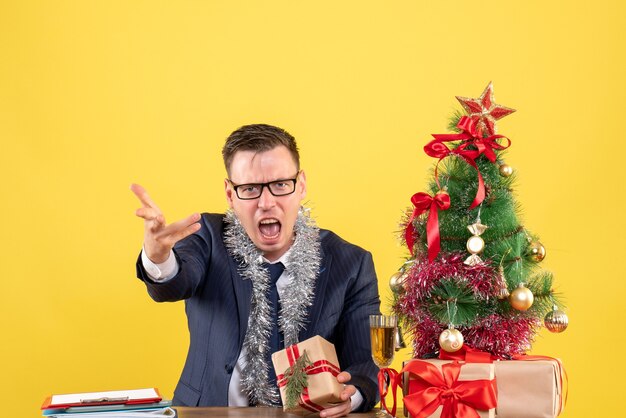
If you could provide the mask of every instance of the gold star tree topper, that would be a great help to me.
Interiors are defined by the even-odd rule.
[[[496,121],[516,111],[514,109],[496,104],[494,99],[492,82],[490,82],[479,98],[470,98],[455,96],[467,112],[469,117],[476,121],[478,130],[486,131],[489,135],[495,135],[497,131],[495,121]]]

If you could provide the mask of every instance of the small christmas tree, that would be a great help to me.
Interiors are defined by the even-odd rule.
[[[394,295],[393,307],[406,331],[413,336],[414,358],[430,357],[440,349],[450,352],[458,351],[464,344],[501,358],[508,358],[527,352],[543,321],[552,332],[561,332],[567,327],[567,320],[552,286],[553,274],[541,270],[540,265],[546,254],[545,249],[536,236],[520,222],[519,209],[513,195],[515,176],[511,167],[503,162],[503,151],[511,145],[510,139],[496,133],[496,121],[515,111],[495,103],[491,82],[478,99],[457,97],[466,112],[455,114],[450,125],[456,134],[433,135],[434,139],[423,148],[427,154],[438,159],[429,185],[430,193],[416,193],[411,199],[414,206],[403,221],[403,236],[411,255],[390,282]]]

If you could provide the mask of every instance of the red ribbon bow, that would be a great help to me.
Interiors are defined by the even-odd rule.
[[[406,364],[400,373],[409,372],[417,377],[409,382],[409,395],[404,397],[404,403],[413,418],[423,418],[432,415],[438,407],[442,404],[441,418],[452,418],[456,417],[473,418],[480,418],[476,410],[488,410],[497,406],[497,392],[495,380],[482,380],[462,381],[458,380],[461,368],[461,364],[456,361],[442,366],[442,371],[432,364],[424,361],[415,360]]]
[[[478,177],[478,187],[476,195],[470,207],[472,209],[479,205],[485,199],[485,192],[484,181],[475,161],[482,153],[492,163],[496,161],[496,155],[494,150],[502,150],[507,148],[511,145],[511,140],[502,135],[493,135],[483,138],[482,130],[476,128],[476,120],[463,115],[456,126],[464,132],[457,134],[433,134],[434,139],[423,148],[426,154],[439,160],[435,169],[435,178],[438,185],[439,185],[437,170],[439,162],[444,158],[452,154],[460,156],[462,158],[477,171]],[[464,141],[457,147],[451,150],[444,142],[459,141]],[[501,145],[496,141],[503,138],[509,142],[505,145]],[[472,146],[477,149],[469,149]]]
[[[307,375],[311,375],[326,372],[330,373],[335,377],[341,372],[338,366],[326,360],[319,360],[304,368],[304,370]],[[318,412],[323,411],[324,407],[313,402],[310,397],[308,391],[308,387],[305,387],[301,395],[300,394],[299,406],[311,412]],[[300,356],[299,349],[297,344],[285,348],[288,359],[289,365],[292,366]],[[284,374],[279,374],[277,377],[277,382],[279,388],[287,385],[288,381]]]
[[[429,262],[433,262],[440,250],[440,240],[438,216],[438,210],[447,210],[450,206],[450,198],[448,194],[444,192],[438,192],[434,197],[421,192],[415,194],[410,198],[415,208],[407,224],[405,231],[405,240],[412,256],[413,254],[413,248],[415,241],[413,234],[413,225],[412,223],[415,218],[430,209],[430,211],[427,223],[427,232],[428,254]]]

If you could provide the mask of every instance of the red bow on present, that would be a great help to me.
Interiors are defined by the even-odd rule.
[[[413,254],[413,248],[415,241],[413,234],[413,225],[412,223],[415,218],[430,209],[430,211],[427,223],[427,231],[428,253],[429,262],[433,262],[440,250],[440,240],[438,216],[438,210],[447,210],[450,206],[450,198],[448,194],[444,192],[438,192],[434,197],[422,192],[414,194],[411,198],[411,201],[415,207],[405,229],[405,240],[412,256]]]
[[[456,361],[443,365],[441,373],[432,363],[416,360],[407,363],[400,373],[408,372],[418,377],[409,381],[409,395],[404,397],[404,403],[413,418],[423,418],[432,415],[438,407],[442,404],[441,418],[452,418],[456,417],[473,418],[480,418],[476,410],[487,410],[497,407],[497,392],[495,380],[482,380],[458,381],[461,365]]]
[[[472,209],[479,205],[485,199],[485,194],[484,181],[475,161],[482,154],[491,162],[496,162],[496,155],[494,150],[502,150],[508,148],[512,142],[503,135],[492,135],[484,138],[481,130],[476,127],[476,120],[463,115],[456,126],[464,132],[457,134],[433,134],[434,140],[429,143],[423,148],[427,155],[439,159],[438,165],[442,159],[452,154],[460,156],[462,158],[477,171],[478,177],[478,187],[476,195],[470,207]],[[457,147],[451,150],[444,142],[459,141],[464,141]],[[505,145],[501,145],[496,141],[503,138],[509,142]],[[435,170],[435,178],[438,184],[437,166]],[[472,146],[477,149],[469,149]]]

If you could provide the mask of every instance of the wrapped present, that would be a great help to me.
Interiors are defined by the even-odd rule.
[[[340,395],[344,386],[338,382],[336,376],[341,372],[334,345],[319,336],[316,336],[272,354],[272,360],[276,374],[284,411],[302,414],[316,413],[336,403],[341,403]]]
[[[493,362],[495,366],[495,372],[498,394],[498,404],[496,410],[497,418],[554,418],[562,412],[566,402],[567,394],[567,376],[560,360],[548,356],[532,355],[516,355],[513,360],[499,360],[489,354],[464,345],[461,350],[454,353],[440,352],[440,358],[450,360],[465,360],[469,362]]]
[[[494,367],[493,363],[465,363],[454,361],[436,359],[422,360],[413,359],[405,363],[401,372],[402,378],[405,416],[414,417],[435,417],[450,418],[455,417],[480,418],[494,418],[497,401]]]
[[[562,412],[565,403],[564,388],[565,372],[559,360],[541,356],[521,356],[515,360],[494,362],[498,393],[498,403],[496,411],[499,418],[554,418]]]

